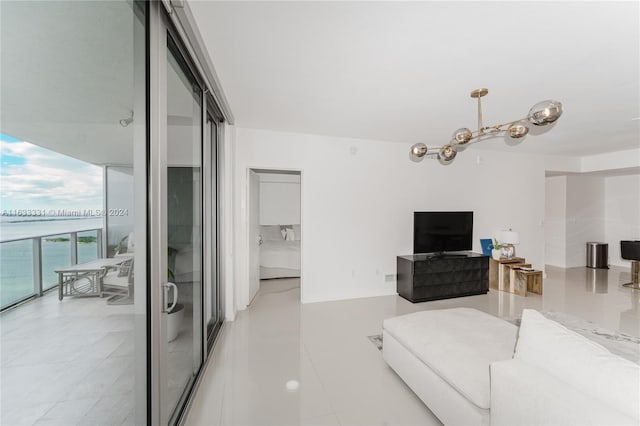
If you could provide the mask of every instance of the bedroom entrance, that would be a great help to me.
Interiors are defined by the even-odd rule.
[[[261,288],[265,291],[270,291],[280,287],[286,279],[287,287],[300,286],[301,270],[301,172],[288,170],[249,169],[249,233],[249,299],[250,303]]]

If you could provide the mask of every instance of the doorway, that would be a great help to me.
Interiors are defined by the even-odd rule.
[[[286,279],[288,284],[294,284],[301,288],[302,274],[302,242],[303,236],[301,220],[301,170],[291,170],[259,169],[248,169],[248,220],[249,260],[249,305],[260,289],[276,288]]]

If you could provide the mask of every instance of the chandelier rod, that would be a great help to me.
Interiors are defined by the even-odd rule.
[[[484,129],[482,116],[482,112],[481,99],[482,95],[478,95],[480,96],[477,96],[478,110],[478,135],[480,135],[484,134]]]
[[[517,123],[528,119],[528,116],[511,121],[496,125],[481,127],[477,130],[472,132],[474,138],[482,136],[488,133],[492,133],[504,131],[507,131],[507,129],[503,129],[503,127]],[[479,117],[479,124],[481,120]],[[490,130],[490,132],[486,132]]]

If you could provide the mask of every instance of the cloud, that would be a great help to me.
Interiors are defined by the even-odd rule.
[[[78,209],[98,209],[102,207],[102,195],[103,179],[102,168],[52,151],[45,149],[24,141],[13,141],[0,138],[0,154],[2,158],[0,173],[0,186],[1,192],[0,203],[2,210],[27,209],[49,209],[53,208]]]

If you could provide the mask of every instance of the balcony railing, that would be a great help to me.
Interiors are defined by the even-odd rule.
[[[0,249],[2,265],[0,272],[0,310],[6,309],[30,298],[42,296],[44,292],[57,286],[57,275],[54,270],[103,257],[103,228],[93,228],[85,230],[43,235],[33,237],[12,239],[0,242]]]

